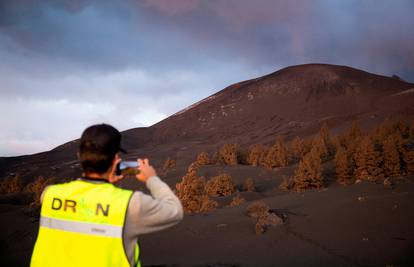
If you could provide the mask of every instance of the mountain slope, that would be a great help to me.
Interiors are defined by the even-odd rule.
[[[414,102],[413,93],[408,93],[402,97],[397,97],[399,93],[414,88],[414,84],[405,83],[399,80],[373,74],[347,67],[317,64],[310,64],[286,68],[271,74],[255,79],[246,81],[232,85],[188,108],[152,126],[155,140],[165,140],[201,137],[218,141],[224,138],[238,137],[243,142],[263,142],[267,135],[282,134],[287,136],[304,132],[310,126],[321,121],[330,119],[336,127],[335,118],[353,118],[357,116],[362,119],[366,116],[383,117],[399,115],[412,116],[414,113],[411,107]],[[398,98],[399,103],[397,107],[389,109],[388,105]]]
[[[296,135],[307,136],[315,133],[325,121],[333,131],[339,131],[357,119],[367,128],[375,125],[387,118],[414,119],[414,85],[397,79],[373,74],[349,67],[323,64],[308,64],[289,67],[262,77],[234,84],[148,128],[135,128],[123,132],[123,144],[130,152],[126,157],[149,156],[159,165],[167,157],[181,158],[185,161],[192,160],[199,150],[212,150],[224,143],[236,142],[246,145],[257,143],[273,142],[278,134],[288,139]],[[76,160],[78,141],[76,140],[60,146],[50,151],[28,156],[8,158],[0,158],[0,177],[5,177],[17,173],[28,179],[39,175],[62,176],[79,175],[80,170]]]

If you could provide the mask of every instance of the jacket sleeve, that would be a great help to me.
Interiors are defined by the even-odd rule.
[[[128,207],[125,228],[127,236],[136,236],[164,229],[174,225],[183,219],[183,208],[179,199],[175,195],[167,184],[163,182],[160,178],[153,176],[147,180],[146,185],[152,195],[148,195],[138,191],[133,193]]]

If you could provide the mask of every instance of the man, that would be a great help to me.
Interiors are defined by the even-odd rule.
[[[63,184],[49,186],[44,190],[41,198],[42,204],[39,232],[31,260],[31,267],[67,266],[140,266],[137,238],[141,234],[162,230],[175,224],[183,218],[183,211],[181,203],[168,186],[158,178],[153,167],[149,165],[148,159],[138,159],[139,167],[139,173],[135,176],[139,181],[144,182],[151,193],[151,196],[138,191],[134,192],[116,187],[112,183],[124,178],[115,174],[116,165],[121,161],[119,152],[126,152],[120,147],[121,139],[120,132],[110,125],[101,124],[91,126],[84,131],[81,137],[78,156],[83,170],[83,176],[75,181]]]

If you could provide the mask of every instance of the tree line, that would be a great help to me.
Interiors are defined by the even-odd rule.
[[[325,162],[334,162],[336,177],[334,177],[339,184],[346,185],[357,183],[364,180],[369,181],[377,181],[414,174],[414,122],[410,125],[404,120],[392,121],[387,120],[371,130],[364,131],[357,121],[353,122],[350,128],[340,134],[332,135],[327,124],[323,124],[317,135],[303,139],[297,136],[287,143],[279,136],[272,145],[256,144],[244,148],[237,144],[225,144],[211,155],[206,152],[199,153],[192,166],[198,166],[213,164],[234,165],[241,164],[273,169],[298,164],[292,176],[284,180],[280,185],[279,189],[300,192],[310,189],[320,189],[326,185],[326,178],[322,175]]]

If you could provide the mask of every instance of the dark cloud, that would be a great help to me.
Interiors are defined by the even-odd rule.
[[[321,62],[343,64],[385,74],[399,73],[414,81],[413,61],[414,57],[414,21],[412,15],[414,11],[414,1],[315,1],[255,1],[229,0],[227,1],[209,1],[197,2],[198,5],[185,6],[187,1],[154,1],[159,4],[150,5],[151,10],[145,13],[152,17],[159,18],[167,24],[171,25],[190,36],[194,44],[203,47],[205,51],[216,51],[216,56],[224,58],[237,58],[256,66],[290,65],[311,62]],[[176,2],[180,2],[184,6],[173,12],[169,11]]]
[[[267,68],[312,62],[322,62],[344,64],[384,73],[401,73],[413,80],[414,46],[410,45],[414,40],[413,23],[414,1],[341,1],[337,0],[325,1],[285,0],[281,1],[215,0],[208,1],[186,0],[101,1],[94,0],[52,1],[18,0],[14,1],[2,1],[0,5],[0,31],[9,37],[21,48],[47,61],[63,58],[66,63],[73,62],[74,67],[101,71],[135,67],[155,70],[184,69],[189,66],[205,71],[211,68],[211,61],[237,61],[255,68]]]

